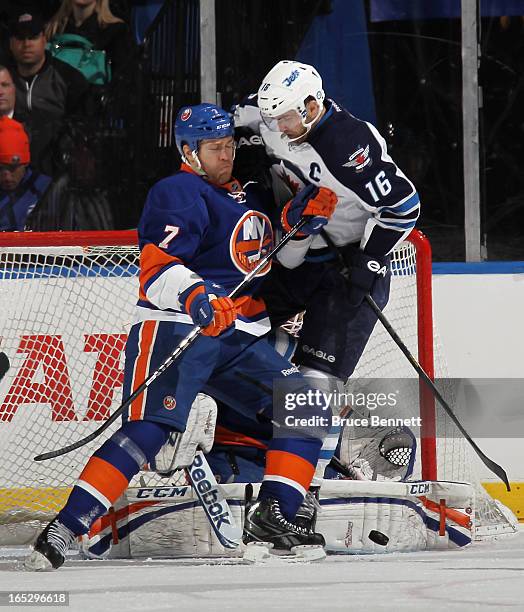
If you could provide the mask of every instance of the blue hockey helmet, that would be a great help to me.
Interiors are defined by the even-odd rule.
[[[181,108],[177,116],[175,123],[175,140],[178,151],[184,157],[182,149],[183,144],[187,144],[192,151],[198,151],[199,141],[207,139],[217,139],[234,135],[234,124],[233,119],[227,111],[211,103],[204,103],[193,106],[186,106]]]

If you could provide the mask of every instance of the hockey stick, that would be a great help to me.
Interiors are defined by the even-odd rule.
[[[227,501],[222,494],[215,477],[202,451],[197,451],[192,465],[184,470],[198,498],[212,528],[220,543],[226,548],[237,548],[244,529],[237,526]]]
[[[366,294],[365,298],[367,303],[373,311],[393,340],[408,360],[419,376],[429,388],[442,407],[487,468],[502,480],[506,486],[507,490],[510,491],[510,484],[505,470],[499,465],[488,457],[483,452],[462,425],[447,402],[443,397],[433,381],[412,354],[396,332],[370,294]],[[342,264],[347,268],[347,265],[340,250],[333,242],[326,232],[322,230],[322,236],[329,246],[337,255]]]
[[[202,332],[202,327],[196,326],[179,344],[174,350],[164,361],[113,413],[102,425],[89,435],[65,447],[35,456],[34,461],[45,461],[68,453],[81,447],[95,439],[117,420],[125,409],[183,354],[196,340]],[[243,292],[253,279],[267,264],[310,219],[304,217],[284,235],[278,243],[236,287],[228,296],[233,299]]]
[[[330,467],[336,471],[343,476],[350,479],[354,479],[354,474],[352,474],[348,467],[344,465],[336,455],[333,455],[328,465]]]
[[[1,381],[9,369],[10,365],[10,364],[9,360],[7,356],[4,352],[0,352],[0,381]]]
[[[487,468],[502,480],[506,486],[508,492],[511,490],[508,478],[505,470],[485,454],[471,437],[460,422],[449,405],[443,397],[433,381],[412,354],[393,328],[370,294],[367,294],[365,299],[386,330],[424,382],[427,385],[450,418]]]

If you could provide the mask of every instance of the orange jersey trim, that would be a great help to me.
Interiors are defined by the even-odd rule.
[[[174,256],[168,254],[163,251],[157,246],[151,243],[144,246],[140,254],[140,271],[139,275],[140,291],[139,295],[141,300],[147,300],[144,288],[148,281],[164,267],[173,263],[178,263],[183,264],[182,260]]]
[[[313,477],[316,468],[307,460],[297,455],[285,451],[273,450],[269,450],[266,455],[266,464],[265,475],[269,476],[271,475],[283,477],[296,482],[307,490]]]
[[[205,294],[206,293],[205,289],[203,285],[200,285],[191,291],[186,300],[185,303],[184,307],[186,312],[189,313],[191,308],[192,303],[197,296],[201,294]]]
[[[180,171],[187,172],[203,179],[217,187],[225,189],[230,192],[237,192],[243,190],[242,184],[237,180],[232,177],[230,181],[226,183],[222,184],[218,184],[208,180],[205,176],[198,173],[189,165],[184,162],[182,162],[180,167]]]
[[[262,298],[254,298],[250,296],[245,296],[240,298],[236,298],[234,301],[236,309],[238,314],[249,319],[258,315],[266,311],[266,306]]]
[[[128,481],[125,475],[114,466],[105,460],[95,456],[92,456],[80,475],[79,480],[84,481],[99,492],[113,504],[128,486]]]

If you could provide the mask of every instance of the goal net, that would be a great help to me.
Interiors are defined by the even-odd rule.
[[[31,542],[43,524],[60,509],[89,456],[119,426],[117,422],[93,442],[73,452],[45,462],[34,462],[34,455],[62,447],[92,433],[122,402],[123,352],[138,293],[138,251],[136,231],[123,232],[17,233],[0,235],[0,349],[10,358],[11,366],[0,386],[0,544]],[[428,242],[415,231],[408,242],[402,244],[394,253],[392,292],[386,313],[394,327],[431,376],[446,376],[440,345],[434,339],[431,311],[431,255]],[[481,523],[488,525],[487,532],[498,529],[504,520],[496,504],[482,490],[473,468],[474,458],[441,410],[435,408],[430,394],[424,391],[412,400],[425,416],[425,431],[417,455],[416,478],[475,482],[486,507],[476,530],[481,534]],[[415,376],[406,360],[378,323],[355,375],[364,378]],[[153,475],[140,474],[136,483],[142,484]]]

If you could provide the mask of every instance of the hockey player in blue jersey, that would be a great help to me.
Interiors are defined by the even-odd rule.
[[[64,507],[39,536],[25,566],[32,570],[58,568],[64,561],[66,551],[77,536],[87,533],[94,521],[111,507],[143,465],[152,463],[172,432],[184,432],[190,408],[200,390],[215,396],[255,421],[258,412],[272,415],[272,387],[276,380],[303,390],[310,389],[300,373],[264,340],[255,341],[270,327],[263,302],[252,298],[254,290],[271,268],[269,263],[245,294],[234,301],[227,296],[272,247],[273,231],[269,220],[246,189],[231,177],[235,152],[232,120],[225,111],[209,103],[181,109],[176,120],[175,139],[183,161],[180,172],[157,183],[150,191],[138,228],[140,251],[140,284],[136,323],[132,326],[125,349],[124,396],[128,396],[156,369],[196,324],[204,330],[196,342],[134,401],[124,415],[123,424],[89,459]],[[286,551],[296,545],[323,545],[322,536],[292,523],[310,483],[321,446],[322,431],[273,438],[268,447],[264,480],[257,500],[246,516],[244,541],[267,541]],[[328,189],[316,190],[293,199],[289,214],[297,221],[302,215],[311,219],[302,229],[304,235],[320,230],[332,214],[337,200]]]
[[[321,235],[311,235],[292,241],[289,248],[278,257],[283,266],[275,264],[261,291],[274,328],[300,312],[305,311],[294,360],[304,374],[320,388],[329,391],[342,386],[353,373],[376,323],[376,317],[364,299],[368,292],[382,309],[388,301],[390,280],[390,253],[413,229],[419,214],[419,198],[415,187],[389,156],[385,141],[374,126],[358,119],[325,96],[320,75],[311,65],[285,60],[277,63],[264,78],[258,92],[235,108],[235,125],[261,136],[267,153],[273,162],[273,171],[294,194],[313,187],[328,187],[338,196],[337,208]],[[335,448],[323,449],[317,473],[320,477]],[[289,228],[287,204],[281,213],[284,229]]]

